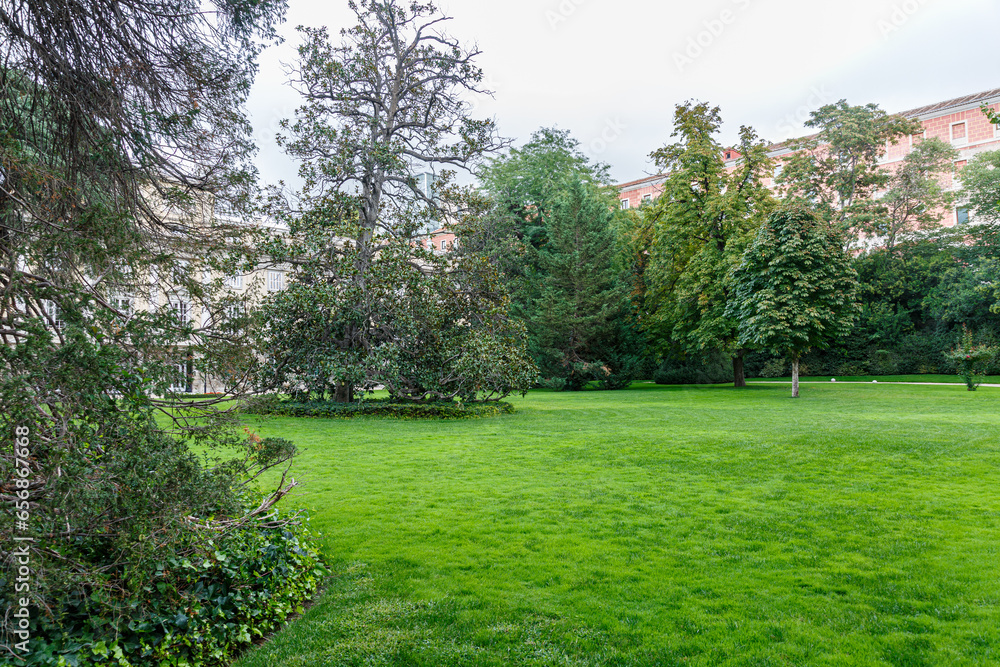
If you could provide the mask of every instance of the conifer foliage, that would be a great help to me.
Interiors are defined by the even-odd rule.
[[[546,225],[547,242],[537,250],[537,293],[531,310],[530,329],[543,376],[561,388],[579,389],[593,379],[601,380],[620,370],[608,366],[609,359],[601,359],[601,349],[616,332],[617,320],[624,315],[626,290],[615,269],[615,241],[611,226],[612,218],[608,198],[580,179],[570,182],[555,200]]]

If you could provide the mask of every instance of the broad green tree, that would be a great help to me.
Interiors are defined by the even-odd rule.
[[[855,300],[857,276],[843,247],[843,238],[835,226],[801,205],[791,204],[773,213],[759,230],[733,273],[734,296],[727,314],[739,322],[739,343],[747,347],[764,350],[790,359],[792,363],[792,397],[799,397],[799,359],[810,350],[827,348],[851,330],[857,309]]]
[[[652,154],[659,168],[668,174],[662,196],[644,213],[652,219],[652,241],[648,266],[644,273],[647,289],[645,327],[664,352],[676,345],[689,354],[720,350],[733,359],[734,386],[745,387],[743,368],[744,349],[739,343],[736,321],[726,313],[732,297],[731,270],[739,261],[747,242],[776,203],[761,180],[770,173],[771,162],[766,153],[766,146],[749,127],[741,127],[738,151],[741,155],[734,169],[726,168],[724,148],[716,140],[722,123],[719,109],[704,103],[685,103],[675,109],[673,136],[678,140]]]
[[[1000,151],[988,151],[975,155],[961,172],[962,196],[973,214],[979,221],[993,224],[1000,221]]]
[[[885,153],[889,145],[908,140],[909,136],[923,131],[919,121],[888,114],[874,104],[855,106],[841,100],[814,111],[805,125],[816,130],[814,135],[790,142],[787,146],[794,152],[782,162],[782,170],[777,180],[785,197],[808,203],[825,219],[837,222],[853,240],[862,232],[873,233],[873,225],[880,224],[876,195],[885,190],[890,179],[890,173],[880,167],[879,160]]]
[[[884,240],[885,247],[891,252],[901,237],[913,232],[929,230],[939,226],[941,221],[954,202],[954,193],[946,189],[942,182],[944,173],[951,171],[958,152],[948,144],[937,138],[930,138],[916,144],[899,166],[893,169],[886,183],[887,190],[878,198],[873,207],[873,220],[866,228],[880,240]]]
[[[270,212],[288,224],[289,234],[262,248],[273,260],[292,264],[297,275],[291,295],[271,298],[275,311],[264,340],[275,341],[260,379],[265,382],[290,383],[317,391],[332,384],[336,401],[352,402],[355,390],[384,384],[399,397],[417,398],[465,395],[460,382],[424,383],[416,378],[435,373],[420,362],[437,363],[437,357],[402,353],[389,357],[390,351],[419,333],[411,329],[422,322],[431,328],[419,334],[429,338],[444,331],[459,332],[462,321],[471,326],[488,312],[500,317],[495,308],[505,297],[478,282],[451,285],[452,298],[444,295],[445,274],[463,275],[450,259],[425,247],[418,231],[444,223],[442,193],[455,191],[447,186],[454,169],[472,169],[483,157],[503,147],[492,120],[472,119],[464,94],[481,92],[482,71],[474,64],[479,50],[466,48],[443,29],[449,18],[432,5],[360,0],[349,2],[358,22],[333,41],[325,28],[304,28],[292,79],[307,101],[284,126],[287,131],[279,140],[288,154],[299,161],[303,188],[289,198],[280,188],[271,191]],[[301,350],[284,344],[280,322],[302,311],[317,328],[300,332]],[[418,307],[436,304],[433,294],[452,318],[447,325],[430,316],[419,316]],[[418,175],[437,173],[436,195],[419,186]],[[462,355],[459,349],[443,349],[428,342],[426,348],[453,360]],[[389,367],[401,373],[391,384],[384,375]]]

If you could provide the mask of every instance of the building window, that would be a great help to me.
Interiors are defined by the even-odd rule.
[[[960,207],[956,209],[956,218],[957,224],[967,224],[969,221],[969,211],[967,207]]]
[[[441,240],[440,243],[440,249],[443,250],[441,251],[446,250],[447,245],[447,241],[445,240]]]
[[[111,297],[110,302],[111,306],[127,318],[133,314],[134,301],[133,297],[126,295],[115,295]]]
[[[243,287],[243,276],[239,274],[235,274],[228,277],[227,280],[227,285],[232,288],[239,289]]]
[[[628,210],[630,207],[630,200],[628,199],[622,199],[620,200],[621,210]]]
[[[186,301],[178,299],[176,300],[171,300],[170,307],[174,312],[178,326],[187,326],[189,323],[189,319],[190,304]]]
[[[169,390],[176,393],[188,393],[191,391],[192,379],[192,373],[187,360],[182,359],[173,364],[171,382]]]
[[[783,171],[783,165],[779,165],[774,168],[773,175],[773,180],[777,181],[778,179],[781,175]]]
[[[951,143],[954,145],[966,145],[968,141],[966,124],[963,120],[962,122],[952,123],[951,126]]]
[[[50,301],[44,301],[44,308],[46,319],[48,320],[47,324],[56,330],[61,331],[65,328],[65,323],[62,319],[60,310],[54,302]]]
[[[275,271],[269,270],[267,274],[267,289],[270,291],[278,291],[282,289],[282,275],[280,271]]]
[[[642,202],[645,203],[650,203],[652,200],[652,194],[646,194],[642,196]]]

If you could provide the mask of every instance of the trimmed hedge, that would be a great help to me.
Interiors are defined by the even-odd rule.
[[[272,395],[247,400],[242,409],[247,414],[294,417],[351,418],[358,416],[375,416],[402,419],[455,419],[493,417],[514,412],[514,406],[505,401],[468,403],[448,402],[415,403],[398,401],[391,399],[371,399],[353,403],[339,403],[331,401],[314,401],[302,402],[282,400]]]

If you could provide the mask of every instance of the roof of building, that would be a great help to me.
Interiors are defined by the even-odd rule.
[[[910,117],[914,117],[921,116],[954,108],[983,102],[990,99],[1000,97],[1000,88],[990,90],[924,106],[900,113],[899,115]]]
[[[620,190],[653,183],[664,180],[666,178],[666,174],[661,173],[625,183],[617,184],[616,187]]]

